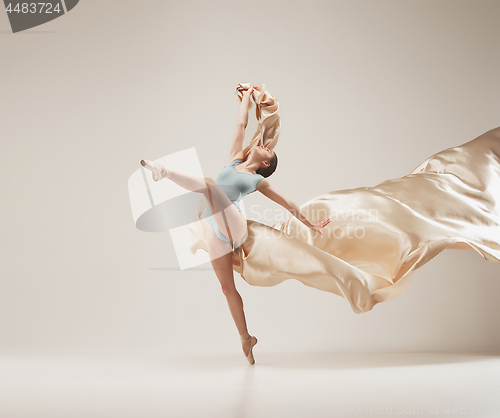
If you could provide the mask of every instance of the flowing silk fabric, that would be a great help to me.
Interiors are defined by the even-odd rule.
[[[273,286],[293,277],[308,286],[334,293],[345,298],[355,313],[361,314],[369,311],[378,303],[395,298],[405,289],[416,270],[446,248],[475,250],[489,261],[500,262],[500,128],[496,128],[465,144],[439,152],[428,159],[404,177],[385,181],[376,186],[334,191],[315,197],[300,207],[313,224],[328,216],[333,220],[323,230],[323,236],[309,229],[294,217],[283,223],[276,224],[271,227],[248,220],[249,236],[243,244],[233,252],[233,267],[250,285]],[[356,228],[362,228],[364,235],[360,239],[352,238]],[[347,223],[351,226],[351,238],[347,237]],[[375,208],[377,216],[371,216]],[[341,229],[345,234],[339,238]]]
[[[447,149],[433,155],[404,177],[385,181],[376,186],[334,191],[316,197],[301,205],[301,210],[313,224],[327,217],[332,220],[323,230],[323,236],[307,227],[292,215],[288,221],[268,226],[248,219],[248,236],[241,246],[232,251],[233,267],[249,284],[256,286],[274,286],[288,279],[295,279],[310,287],[333,293],[346,299],[355,313],[360,314],[370,311],[376,304],[393,299],[404,291],[416,270],[445,249],[475,250],[489,261],[500,263],[500,126],[462,145]],[[192,248],[193,253],[199,248],[207,249],[202,237],[198,234]]]
[[[252,92],[252,97],[256,105],[256,118],[258,122],[258,127],[253,137],[248,146],[243,149],[243,160],[246,160],[251,148],[257,145],[264,145],[271,149],[275,147],[278,141],[280,130],[280,125],[279,102],[270,92],[266,90],[266,85],[263,84],[259,86],[255,86]],[[242,92],[250,87],[250,83],[239,84],[236,88],[235,94],[241,102],[243,95]],[[251,100],[249,110],[253,107]]]

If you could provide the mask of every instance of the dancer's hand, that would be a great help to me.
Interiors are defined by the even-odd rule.
[[[330,221],[330,219],[329,218],[323,219],[325,220],[319,222],[311,227],[312,230],[319,232],[323,235],[322,227],[323,229]]]
[[[243,96],[250,96],[253,90],[253,85],[250,85],[250,88],[246,90],[243,92]]]

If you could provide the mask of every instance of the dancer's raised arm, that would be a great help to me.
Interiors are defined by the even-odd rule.
[[[245,130],[248,123],[248,112],[250,101],[251,94],[253,89],[253,85],[243,93],[243,97],[241,102],[237,126],[236,132],[233,140],[229,159],[227,163],[228,164],[234,160],[239,158],[243,158],[243,145],[245,134]]]
[[[321,233],[323,236],[322,228],[326,226],[330,222],[330,218],[326,218],[316,224],[312,224],[301,212],[299,206],[294,202],[286,198],[274,189],[271,185],[267,179],[262,179],[257,186],[257,190],[267,197],[280,205],[286,209],[294,216],[298,219],[308,227],[316,231]]]

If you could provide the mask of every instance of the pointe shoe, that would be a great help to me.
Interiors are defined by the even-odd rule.
[[[169,178],[170,174],[170,170],[167,169],[167,168],[160,164],[154,161],[145,160],[141,160],[140,162],[142,166],[143,166],[151,171],[152,171],[154,181],[158,181],[162,179],[163,178]]]
[[[250,336],[250,338],[244,337],[240,337],[242,343],[251,341],[249,349],[248,354],[246,357],[247,361],[251,364],[254,364],[255,362],[253,355],[253,347],[256,345],[258,341],[256,337],[254,336]]]

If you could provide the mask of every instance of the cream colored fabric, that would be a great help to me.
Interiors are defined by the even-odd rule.
[[[333,293],[346,299],[356,314],[368,312],[378,303],[393,299],[403,292],[417,269],[447,248],[475,250],[489,261],[500,263],[500,127],[491,130],[469,142],[437,153],[426,160],[406,176],[385,181],[376,186],[334,191],[317,196],[300,207],[313,224],[329,216],[331,221],[323,230],[323,236],[307,227],[292,215],[288,221],[268,226],[248,219],[248,238],[233,253],[233,267],[249,284],[257,286],[274,286],[288,279],[296,279],[308,286]]]

